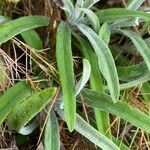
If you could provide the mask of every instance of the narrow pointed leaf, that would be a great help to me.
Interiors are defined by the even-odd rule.
[[[142,38],[137,34],[133,32],[124,30],[120,30],[122,33],[131,39],[134,45],[143,58],[150,72],[150,49],[149,48]]]
[[[132,0],[128,5],[127,9],[136,10],[140,7],[145,0]]]
[[[86,14],[88,18],[88,19],[90,22],[94,30],[97,32],[100,27],[100,23],[98,18],[94,12],[88,9],[84,8],[79,8],[79,10],[80,10]]]
[[[64,0],[66,1],[62,1],[62,5],[60,7],[67,12],[69,18],[71,16],[74,10],[74,7],[71,1],[69,0]]]
[[[112,99],[115,103],[119,98],[119,84],[118,77],[115,65],[112,54],[111,53],[108,47],[104,41],[90,28],[82,24],[81,24],[77,26],[83,34],[88,38],[95,51],[95,52],[97,55],[99,66],[100,69],[107,82]]]
[[[75,6],[75,8],[82,8],[84,3],[84,0],[77,0]]]
[[[150,106],[150,102],[149,104],[150,100],[150,83],[149,82],[145,82],[141,87],[140,90],[143,97],[146,103]]]
[[[99,31],[98,35],[103,39],[101,40],[105,41],[106,45],[108,45],[110,40],[110,36],[111,34],[108,26],[107,23],[104,23],[99,30]]]
[[[111,140],[101,133],[99,132],[89,124],[81,117],[77,114],[76,115],[76,119],[75,130],[77,131],[93,143],[104,150],[120,150],[117,145],[112,142],[112,140]],[[57,109],[57,112],[61,118],[65,121],[64,114],[63,110],[61,109]]]
[[[9,40],[13,37],[17,35],[18,34],[22,33],[24,31],[39,27],[43,26],[47,26],[49,23],[49,18],[44,16],[28,16],[26,17],[21,17],[21,18],[9,21],[0,25],[0,45],[5,42]]]
[[[139,128],[140,128],[145,131],[149,133],[150,133],[150,127],[149,129],[150,120],[150,116],[147,115],[142,112],[131,106],[126,103],[119,101],[115,103],[112,102],[110,96],[105,94],[93,91],[86,89],[84,89],[82,93],[83,98],[85,99],[85,103],[91,107],[97,108],[110,113],[121,118]]]
[[[49,88],[42,90],[33,94],[29,97],[23,101],[18,105],[15,108],[13,112],[12,111],[8,118],[8,124],[10,128],[10,129],[20,131],[21,128],[23,127],[37,114],[54,98],[56,92],[56,88]]]
[[[60,141],[59,128],[56,115],[55,114],[53,110],[52,112],[51,112],[46,125],[45,132],[44,140],[45,150],[60,150]]]
[[[71,132],[74,129],[75,123],[76,102],[75,93],[75,84],[73,66],[73,62],[71,46],[71,32],[69,28],[65,23],[61,22],[58,27],[56,41],[56,57],[58,68],[58,70],[60,78],[63,95],[64,105],[65,116],[68,127]]]
[[[92,90],[97,91],[103,92],[104,90],[103,84],[103,80],[99,69],[98,64],[97,58],[95,53],[90,45],[90,43],[88,43],[79,36],[78,35],[77,39],[79,43],[76,44],[76,45],[81,51],[84,56],[84,57],[88,59],[91,65],[91,71],[90,82],[90,86]],[[106,132],[110,126],[109,119],[109,114],[100,110],[96,109],[94,109],[95,116],[96,122],[96,123],[98,130],[99,131],[104,134],[111,139],[111,134],[110,129],[106,134]]]
[[[10,112],[14,110],[14,107],[30,95],[32,91],[29,85],[25,82],[20,82],[16,84],[5,92],[0,98],[0,125],[3,122],[10,113]]]
[[[127,19],[133,19],[137,17],[140,19],[142,19],[144,21],[150,21],[150,14],[146,13],[141,11],[129,10],[125,8],[111,8],[102,10],[96,12],[96,14],[98,17],[101,23],[103,23],[108,22],[106,23],[114,22]]]
[[[78,115],[77,114],[77,119],[75,128],[77,132],[78,131],[81,134],[87,138],[96,145],[104,150],[120,150],[117,145],[116,145],[108,138],[99,132],[95,129],[83,119]]]
[[[76,88],[76,95],[78,95],[88,81],[90,77],[91,69],[91,67],[89,61],[87,59],[83,59],[83,72],[82,76],[76,85],[75,90]]]
[[[149,71],[148,73],[142,74],[136,78],[135,79],[128,81],[130,82],[120,84],[120,90],[124,90],[132,88],[136,86],[140,86],[139,85],[144,83],[150,80],[150,76]],[[105,90],[109,91],[108,86],[105,86]]]
[[[26,44],[32,48],[39,49],[39,50],[43,48],[42,43],[42,42],[39,36],[36,32],[37,31],[31,30],[27,30],[29,31],[22,32],[21,35],[23,38]]]
[[[83,4],[84,8],[89,8],[93,6],[93,5],[99,1],[101,0],[85,0],[84,5]]]
[[[22,134],[23,135],[28,135],[32,133],[33,131],[34,129],[35,131],[35,127],[36,129],[39,124],[38,119],[37,121],[37,117],[35,120],[30,123],[30,124],[26,126],[21,128],[18,133]]]
[[[129,66],[125,66],[121,67],[122,66],[117,67],[117,69],[118,75],[120,80],[125,81],[129,81],[140,76],[144,75],[144,74],[149,72],[147,67],[145,63],[146,62],[141,62],[141,63],[134,65]]]

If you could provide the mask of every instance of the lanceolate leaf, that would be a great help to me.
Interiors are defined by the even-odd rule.
[[[28,17],[24,17],[17,19],[9,21],[0,25],[0,45],[5,42],[9,40],[13,37],[17,35],[18,34],[22,33],[24,31],[39,27],[43,26],[47,26],[49,23],[49,19],[48,17],[40,16],[26,16]]]
[[[94,12],[88,9],[84,8],[79,8],[79,10],[83,11],[87,16],[89,21],[90,21],[91,24],[94,30],[97,32],[100,27],[100,23],[98,18]]]
[[[107,82],[112,99],[115,103],[119,98],[119,84],[118,77],[115,65],[112,54],[111,53],[108,47],[104,41],[90,28],[82,24],[81,24],[77,26],[83,34],[88,38],[95,51],[95,52],[97,55],[99,66],[100,69]]]
[[[142,62],[140,63],[135,65],[120,67],[122,66],[117,67],[117,69],[118,75],[120,80],[127,81],[131,80],[140,76],[144,75],[144,74],[149,72],[147,67],[145,63],[146,62]]]
[[[85,99],[85,103],[91,107],[97,108],[105,111],[117,116],[134,125],[135,126],[140,128],[150,133],[150,127],[149,129],[150,120],[150,116],[149,116],[145,114],[133,107],[127,104],[120,101],[119,101],[115,103],[112,102],[110,96],[105,94],[96,92],[86,89],[84,89],[82,93],[83,98]]]
[[[78,95],[85,85],[89,79],[90,78],[91,68],[89,61],[87,59],[83,59],[83,72],[82,76],[76,85],[75,90],[76,88],[76,95]]]
[[[103,92],[104,90],[103,85],[103,81],[98,65],[98,63],[96,55],[89,43],[88,43],[79,36],[78,35],[77,39],[79,43],[76,44],[76,45],[81,51],[84,56],[84,57],[88,59],[91,65],[91,69],[90,84],[90,88],[95,91],[98,91]],[[96,122],[96,123],[98,130],[99,131],[104,134],[111,139],[111,132],[107,130],[110,126],[109,119],[109,114],[100,110],[96,109],[94,109],[95,116]],[[105,132],[108,131],[107,133]]]
[[[109,8],[111,9],[106,9],[98,11],[96,12],[98,13],[96,13],[101,23],[110,22],[114,22],[126,19],[132,19],[136,17],[145,21],[150,21],[150,14],[144,13],[146,12],[131,10],[129,10],[125,8]]]
[[[136,10],[140,7],[145,0],[132,0],[129,4],[127,8],[127,9]]]
[[[22,32],[21,35],[23,38],[26,44],[32,48],[39,49],[39,50],[43,48],[42,43],[42,42],[39,36],[36,32],[37,31],[31,30],[27,30],[29,31]]]
[[[149,94],[150,90],[150,83],[149,82],[145,82],[141,87],[140,90],[143,97],[146,103],[150,106],[150,102],[149,104],[150,100],[150,92]]]
[[[143,58],[150,72],[150,50],[146,43],[145,43],[140,36],[133,32],[124,30],[120,30],[123,34],[129,37],[132,41],[134,45]]]
[[[23,127],[38,113],[54,98],[56,92],[56,88],[48,88],[43,90],[42,90],[33,94],[29,97],[16,106],[9,116],[8,119],[8,124],[10,128],[10,129],[19,131],[22,127]]]
[[[102,134],[95,129],[89,124],[78,115],[77,116],[77,117],[75,129],[81,134],[87,138],[96,145],[103,149],[104,150],[120,150],[117,145],[115,145],[112,141]]]
[[[75,84],[73,68],[73,62],[71,46],[71,32],[69,28],[65,23],[61,22],[58,27],[56,41],[56,57],[58,68],[61,84],[62,88],[64,104],[64,108],[66,121],[69,129],[71,131],[74,129],[75,123],[76,102],[75,93]]]
[[[101,0],[85,0],[84,4],[83,5],[84,8],[89,8],[93,6],[93,5],[99,1]]]
[[[13,111],[15,106],[26,98],[30,95],[32,90],[31,89],[29,85],[25,82],[20,82],[16,84],[5,92],[0,98],[0,125],[3,122],[10,113],[12,111]]]
[[[132,88],[146,82],[150,80],[150,76],[149,72],[144,74],[143,74],[134,79],[129,81],[130,82],[120,84],[120,90],[123,90]],[[106,86],[105,87],[105,88],[108,92],[108,87]]]
[[[35,128],[37,128],[39,124],[39,120],[36,118],[35,117],[34,121],[33,121],[29,124],[26,126],[21,128],[18,132],[19,133],[23,135],[28,135],[32,133]]]
[[[4,23],[10,20],[8,17],[0,15],[0,24]]]
[[[99,30],[99,31],[98,35],[103,39],[101,40],[105,41],[106,45],[108,45],[110,40],[110,36],[111,34],[108,26],[107,23],[104,23]]]
[[[69,0],[64,0],[66,1],[62,1],[62,3],[60,7],[67,12],[69,18],[71,16],[74,10],[74,7],[71,1]],[[56,2],[56,3],[57,3],[58,2]],[[55,0],[55,1],[56,1],[56,0]]]
[[[95,129],[77,114],[76,115],[76,122],[75,127],[76,131],[77,131],[92,142],[93,143],[104,150],[120,150],[111,140],[104,135],[99,132]],[[64,115],[63,110],[59,109],[56,110],[60,117],[64,120],[65,120],[64,117]]]
[[[44,139],[45,150],[60,150],[60,141],[59,128],[56,115],[55,114],[53,110],[50,114],[50,116],[49,116],[45,130],[45,134]]]

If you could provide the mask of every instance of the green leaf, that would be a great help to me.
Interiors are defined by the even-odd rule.
[[[143,83],[143,84],[140,89],[140,91],[143,93],[141,93],[146,103],[147,102],[150,106],[150,83],[148,82],[147,82]]]
[[[20,134],[24,135],[28,135],[32,133],[34,129],[38,127],[39,123],[37,118],[35,118],[34,121],[33,121],[28,125],[24,127],[21,128],[19,132]]]
[[[150,50],[146,43],[142,39],[139,35],[133,32],[124,30],[118,30],[120,31],[125,35],[131,39],[134,45],[143,58],[150,72]]]
[[[8,117],[8,124],[10,128],[10,129],[19,131],[22,127],[23,127],[37,114],[54,98],[56,92],[56,88],[48,88],[43,90],[42,90],[33,94],[29,97],[16,106],[15,108]]]
[[[120,150],[117,145],[115,145],[112,141],[102,134],[95,129],[83,119],[78,115],[77,116],[76,125],[75,127],[76,131],[77,131],[92,142],[96,145],[104,150]]]
[[[13,37],[17,35],[18,34],[22,33],[24,31],[39,27],[43,26],[47,26],[49,23],[49,19],[48,17],[40,16],[28,16],[26,17],[22,17],[18,19],[13,20],[2,24],[0,26],[0,45],[5,42],[9,40]]]
[[[72,17],[71,16],[74,11],[74,7],[71,1],[69,0],[65,0],[64,2],[63,0],[63,5],[60,7],[67,12],[68,17]]]
[[[127,9],[136,10],[140,7],[145,0],[132,0],[128,5]]]
[[[89,124],[81,117],[77,114],[76,115],[76,119],[75,130],[77,131],[93,143],[104,150],[120,150],[111,140],[101,133],[99,132]],[[63,112],[64,113],[62,109],[58,108],[56,109],[58,110],[56,110],[60,117],[64,120],[65,120],[64,116]]]
[[[27,30],[29,31],[22,32],[21,35],[23,38],[26,44],[32,48],[38,49],[39,50],[43,48],[42,43],[42,42],[39,36],[36,32],[37,31],[31,30]]]
[[[52,112],[51,112],[46,125],[45,132],[44,140],[45,150],[60,150],[60,141],[59,128],[56,115],[55,114],[53,110]]]
[[[96,15],[97,15],[101,23],[103,23],[107,22],[107,23],[120,21],[121,20],[130,19],[134,19],[135,17],[139,17],[138,18],[143,20],[144,21],[150,21],[150,14],[146,13],[141,11],[129,10],[125,8],[108,8],[110,9],[106,9],[98,11],[97,11]]]
[[[118,144],[118,147],[122,150],[129,150],[129,148],[123,143],[117,139],[118,138],[113,137],[113,141],[117,146]]]
[[[10,20],[8,17],[1,15],[0,16],[0,24],[4,23]]]
[[[84,99],[85,103],[91,107],[97,108],[103,110],[121,118],[137,127],[138,127],[147,132],[150,133],[150,127],[149,129],[150,120],[150,116],[147,115],[142,112],[131,106],[126,103],[119,101],[115,103],[112,102],[110,96],[105,94],[93,91],[86,89],[84,89],[83,92],[81,92]]]
[[[97,91],[103,92],[104,91],[103,84],[103,80],[99,70],[98,63],[96,55],[93,50],[89,43],[88,43],[79,36],[77,36],[78,43],[76,45],[81,51],[83,53],[84,57],[88,59],[91,65],[91,71],[90,82],[90,86],[92,90]],[[105,112],[101,111],[97,109],[94,109],[96,123],[98,130],[99,131],[104,134],[111,139],[111,134],[110,129],[108,132],[109,126],[110,128],[109,118],[109,114]],[[107,133],[105,132],[108,131]]]
[[[150,80],[150,74],[149,73],[143,74],[136,79],[129,81],[131,82],[120,84],[120,90],[123,90],[131,88],[139,85]]]
[[[84,8],[89,8],[93,6],[93,5],[99,1],[101,0],[85,0],[84,4],[83,5]]]
[[[76,91],[76,95],[78,95],[88,81],[90,77],[91,69],[91,67],[89,61],[87,59],[83,59],[83,72],[82,76],[76,85],[75,89]]]
[[[146,62],[141,62],[141,63],[134,65],[129,66],[125,66],[121,67],[122,66],[117,67],[117,69],[118,75],[120,80],[125,81],[129,81],[134,79],[145,74],[149,72],[147,67],[145,63]]]
[[[98,31],[100,27],[100,23],[98,18],[94,12],[88,9],[84,8],[79,8],[79,10],[80,10],[86,14],[88,18],[88,19],[90,22],[95,32],[96,31],[97,32]]]
[[[77,0],[75,4],[75,8],[82,8],[84,3],[84,0]]]
[[[12,87],[6,91],[5,92],[0,98],[0,125],[3,122],[10,113],[10,112],[14,110],[14,107],[30,95],[32,90],[31,89],[29,85],[27,83],[23,82],[20,82],[16,84]]]
[[[65,23],[61,22],[58,27],[56,41],[56,57],[60,79],[62,88],[64,104],[64,108],[66,121],[69,129],[71,131],[74,129],[75,123],[76,102],[75,93],[75,84],[73,66],[73,62],[71,46],[71,32],[69,28]]]
[[[108,47],[104,41],[90,28],[84,25],[85,24],[82,24],[78,25],[78,27],[83,34],[86,35],[86,36],[89,40],[94,49],[96,54],[97,54],[98,61],[100,70],[101,70],[102,74],[105,78],[107,82],[112,99],[115,103],[119,98],[119,84],[118,77],[116,69],[114,59],[113,61],[113,57]]]
[[[106,44],[107,45],[108,45],[110,40],[110,36],[111,34],[108,26],[107,23],[104,23],[99,30],[99,33],[98,34]]]

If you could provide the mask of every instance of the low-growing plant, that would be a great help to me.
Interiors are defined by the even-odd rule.
[[[133,0],[128,3],[126,8],[113,8],[98,10],[95,5],[100,0],[75,0],[77,1],[63,0],[60,2],[54,0],[57,6],[64,11],[65,19],[56,20],[58,24],[56,35],[56,60],[58,72],[50,63],[47,59],[43,59],[42,54],[42,43],[40,37],[33,29],[38,27],[47,26],[51,22],[51,18],[43,16],[30,16],[12,20],[5,18],[7,22],[2,22],[0,26],[0,45],[11,39],[16,43],[24,46],[31,51],[26,53],[30,59],[30,63],[29,67],[36,75],[40,75],[42,71],[46,74],[52,74],[57,81],[50,85],[45,82],[41,85],[37,85],[38,88],[35,87],[34,80],[27,78],[30,82],[20,81],[5,92],[0,99],[0,123],[6,120],[10,129],[25,135],[30,134],[38,125],[36,115],[47,105],[49,106],[47,110],[47,115],[45,123],[44,144],[46,150],[60,150],[60,143],[59,126],[56,115],[56,112],[61,119],[65,121],[70,132],[75,130],[87,138],[97,146],[105,150],[119,150],[130,149],[132,144],[128,147],[116,138],[111,131],[110,118],[109,113],[118,117],[150,134],[149,122],[150,124],[150,116],[131,105],[127,96],[123,96],[125,90],[135,87],[142,93],[148,93],[150,88],[149,82],[150,78],[150,53],[147,39],[143,38],[148,32],[144,30],[144,25],[148,25],[150,18],[150,14],[143,11],[136,10],[143,4],[144,0]],[[95,126],[90,121],[86,121],[78,109],[78,104],[86,105],[94,110]],[[75,49],[79,50],[82,57],[83,71],[79,80],[76,76],[77,74],[75,71],[73,54]],[[122,49],[131,49],[130,53],[138,53],[140,56],[140,63],[130,65],[130,59],[119,53]],[[111,37],[119,37],[122,35],[128,43],[124,46],[118,45],[111,45]],[[149,96],[142,94],[142,95],[149,110]],[[20,34],[24,43],[13,37]],[[138,29],[141,24],[142,27]],[[90,117],[88,119],[94,119]]]

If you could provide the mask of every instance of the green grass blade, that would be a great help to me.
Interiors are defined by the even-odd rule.
[[[0,45],[5,42],[9,40],[13,37],[17,35],[18,34],[22,33],[24,31],[39,27],[43,26],[47,26],[49,23],[49,19],[48,17],[40,16],[29,16],[25,17],[21,17],[21,18],[9,21],[0,25]]]
[[[142,39],[139,35],[133,32],[124,30],[120,30],[122,33],[131,39],[134,45],[143,58],[150,72],[150,50],[146,43]]]
[[[14,108],[14,107],[30,95],[32,91],[29,85],[25,82],[20,82],[16,84],[5,92],[0,98],[0,124],[2,123]]]
[[[115,103],[112,102],[110,96],[105,94],[100,93],[86,89],[84,89],[82,93],[83,98],[84,96],[85,102],[85,103],[91,107],[97,108],[103,110],[121,118],[137,127],[138,127],[147,132],[150,133],[150,127],[149,129],[150,120],[150,116],[147,115],[143,113],[135,108],[131,106],[126,103],[119,101]]]
[[[60,150],[60,138],[59,131],[59,127],[56,115],[55,114],[53,110],[50,114],[50,115],[47,122],[45,130],[44,143],[45,150]]]
[[[65,23],[61,22],[58,27],[56,41],[56,57],[60,79],[62,88],[64,104],[64,108],[66,121],[69,129],[71,131],[74,129],[75,125],[75,117],[76,107],[75,88],[75,84],[73,66],[73,62],[71,46],[71,32],[69,28]]]
[[[54,98],[56,92],[56,88],[48,88],[43,90],[42,90],[33,94],[29,97],[16,106],[15,108],[8,117],[8,124],[10,128],[10,129],[19,131],[22,127],[23,127],[38,113]]]
[[[39,36],[36,32],[37,31],[31,30],[27,30],[29,31],[22,32],[21,35],[23,38],[26,44],[31,47],[39,50],[43,48],[42,43],[42,42]]]
[[[144,20],[145,21],[150,21],[150,14],[144,13],[146,12],[131,10],[129,10],[125,8],[109,8],[111,9],[106,9],[98,11],[96,13],[101,23],[105,23],[106,22],[111,23],[109,22],[114,22],[127,19],[133,19],[137,17],[140,19]]]
[[[118,77],[116,69],[114,59],[113,61],[113,57],[108,47],[104,41],[90,28],[85,25],[81,24],[77,26],[83,34],[86,35],[86,36],[89,40],[94,49],[96,54],[97,54],[98,61],[100,70],[101,70],[102,74],[105,78],[107,82],[110,92],[112,99],[115,103],[119,98],[119,84]]]
[[[82,76],[76,85],[75,89],[76,91],[76,95],[78,95],[88,81],[90,77],[91,71],[91,66],[88,60],[87,59],[83,59],[83,72]]]
[[[75,128],[77,132],[78,131],[81,134],[87,138],[96,145],[100,147],[104,150],[119,150],[119,149],[112,141],[102,134],[96,130],[83,119],[78,115],[77,116],[76,124]]]

